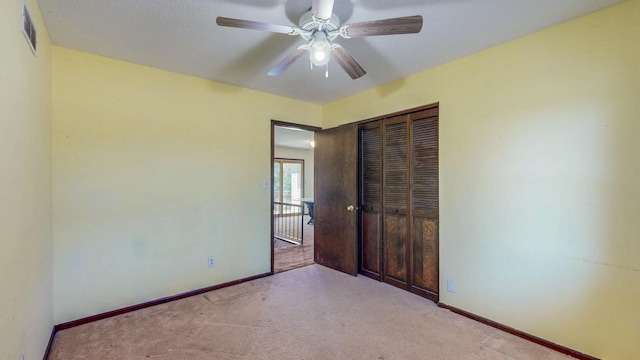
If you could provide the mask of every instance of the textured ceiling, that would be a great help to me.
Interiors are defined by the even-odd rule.
[[[131,62],[253,89],[318,104],[330,102],[424,70],[487,48],[621,2],[617,0],[462,0],[335,0],[334,10],[343,24],[411,15],[422,15],[424,19],[422,33],[335,40],[346,48],[368,73],[358,80],[353,80],[332,60],[329,65],[329,78],[324,78],[324,69],[309,70],[309,60],[303,57],[279,77],[270,77],[265,74],[304,41],[298,37],[243,29],[219,27],[215,22],[217,15],[277,24],[297,26],[299,17],[310,8],[310,0],[38,0],[54,44]]]

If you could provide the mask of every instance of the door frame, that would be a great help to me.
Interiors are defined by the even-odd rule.
[[[270,134],[271,138],[270,153],[270,176],[269,180],[270,202],[270,206],[269,210],[270,214],[269,219],[270,217],[270,251],[271,257],[270,274],[274,275],[274,241],[273,243],[274,235],[274,216],[273,212],[274,200],[273,182],[274,172],[273,165],[275,149],[275,127],[286,127],[300,129],[315,132],[323,129],[322,128],[314,126],[300,124],[271,119],[271,130]]]

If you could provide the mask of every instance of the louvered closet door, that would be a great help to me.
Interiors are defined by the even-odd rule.
[[[408,238],[408,178],[407,174],[408,164],[408,133],[407,116],[403,115],[383,120],[383,137],[384,141],[383,150],[384,156],[383,165],[383,229],[384,233],[383,244],[384,281],[393,285],[404,288],[408,288],[408,260],[409,250],[407,242]]]
[[[439,262],[438,223],[439,219],[438,166],[439,147],[438,136],[438,107],[410,114],[411,128],[411,142],[412,212],[412,263],[411,290],[437,302],[439,287]]]
[[[381,281],[381,268],[382,204],[382,138],[381,121],[360,125],[360,154],[361,158],[360,167],[360,222],[361,226],[360,237],[360,273]]]

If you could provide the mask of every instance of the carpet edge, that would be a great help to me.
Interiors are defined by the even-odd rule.
[[[96,321],[127,313],[138,310],[166,303],[202,294],[208,292],[254,280],[273,275],[272,272],[268,272],[248,277],[235,280],[220,284],[194,290],[137,304],[122,308],[113,310],[98,314],[74,320],[60,324],[54,326],[54,333],[60,330],[64,330]]]
[[[463,316],[505,332],[532,342],[550,349],[573,357],[580,360],[602,360],[592,356],[564,346],[552,342],[505,325],[467,311],[454,307],[438,301],[437,306]]]

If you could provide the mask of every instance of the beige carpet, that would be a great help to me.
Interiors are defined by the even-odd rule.
[[[246,359],[371,359],[378,360],[401,359],[429,359],[440,360],[457,359],[534,360],[571,359],[566,356],[439,308],[428,300],[365,277],[353,277],[316,265],[298,269],[197,296],[145,309],[58,332],[53,345],[51,359],[159,359],[163,360]]]

